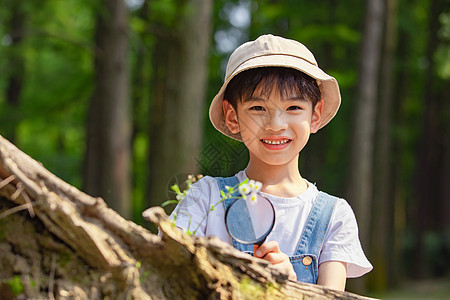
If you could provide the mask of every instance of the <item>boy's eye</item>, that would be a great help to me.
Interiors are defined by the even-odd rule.
[[[265,109],[261,106],[253,106],[249,108],[251,109],[249,110],[262,111]]]
[[[286,109],[289,110],[301,110],[303,109],[299,106],[290,106]]]

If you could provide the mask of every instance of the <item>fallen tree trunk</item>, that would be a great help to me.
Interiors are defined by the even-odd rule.
[[[145,216],[160,227],[163,234],[162,238],[125,219],[108,207],[101,198],[93,198],[64,182],[6,140],[0,136],[0,299],[28,298],[39,299],[157,299],[256,299],[260,298],[331,299],[369,299],[354,294],[330,290],[319,286],[290,281],[266,262],[243,253],[216,238],[199,238],[189,236],[174,228],[161,208],[155,207],[146,211]]]

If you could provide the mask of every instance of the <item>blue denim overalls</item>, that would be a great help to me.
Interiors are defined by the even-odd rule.
[[[319,191],[319,195],[310,212],[300,239],[294,256],[290,257],[298,281],[317,284],[318,275],[318,259],[331,216],[334,209],[337,198]],[[225,186],[235,187],[239,182],[236,176],[224,178],[220,177],[216,178],[220,189],[227,193]],[[235,248],[239,250],[253,255],[253,245],[246,245],[238,242],[232,238],[232,243]],[[238,227],[245,228],[251,225],[248,217],[235,222]],[[225,211],[234,199],[227,199],[224,201]],[[238,192],[233,196],[240,196]]]

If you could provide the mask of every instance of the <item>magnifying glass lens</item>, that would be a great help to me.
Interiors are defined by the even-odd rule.
[[[229,233],[235,240],[243,244],[255,244],[259,245],[263,243],[267,236],[271,231],[274,225],[275,219],[275,212],[272,203],[266,198],[258,194],[257,200],[253,202],[249,199],[244,199],[240,198],[235,200],[227,209],[225,219],[226,226]]]

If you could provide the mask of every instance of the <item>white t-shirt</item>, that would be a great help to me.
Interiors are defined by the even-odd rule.
[[[215,178],[207,176],[191,186],[188,195],[169,217],[174,218],[174,213],[177,212],[176,221],[176,226],[194,232],[196,236],[215,236],[231,245],[231,239],[226,229],[225,222],[225,211],[223,203],[217,204],[221,199],[219,187]],[[350,205],[343,199],[338,199],[330,221],[319,258],[319,264],[328,261],[339,261],[347,263],[347,277],[351,278],[361,276],[370,271],[372,266],[365,256],[359,240],[356,219]],[[289,256],[293,256],[310,211],[319,192],[315,185],[308,182],[308,189],[299,196],[288,198],[280,197],[268,194],[264,194],[272,203],[276,212],[276,220],[272,232],[267,236],[266,241],[277,241],[282,252]],[[245,171],[241,171],[236,175],[240,183],[247,178]],[[211,206],[215,207],[211,212]]]

